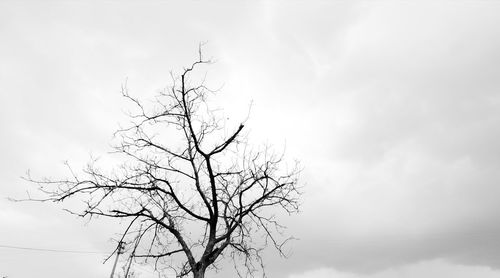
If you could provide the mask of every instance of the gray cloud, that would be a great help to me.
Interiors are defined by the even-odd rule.
[[[27,168],[54,176],[65,172],[59,161],[69,159],[79,166],[87,160],[89,152],[100,155],[109,150],[108,143],[116,123],[121,120],[122,102],[117,91],[127,78],[132,93],[144,96],[152,95],[167,85],[169,70],[179,68],[191,60],[198,42],[208,40],[207,51],[219,60],[208,74],[214,84],[225,84],[219,100],[235,120],[246,116],[246,108],[251,99],[255,101],[249,123],[254,141],[266,141],[281,146],[285,141],[289,155],[303,160],[305,188],[303,214],[287,219],[291,233],[302,239],[292,245],[293,255],[288,261],[269,255],[269,268],[274,277],[283,277],[317,267],[327,267],[347,272],[370,273],[382,271],[381,277],[392,277],[383,270],[440,258],[456,264],[479,265],[498,268],[498,197],[500,138],[499,56],[498,4],[490,2],[473,3],[377,4],[356,3],[280,4],[276,2],[241,6],[227,3],[212,5],[123,4],[118,7],[108,3],[97,9],[94,5],[31,4],[18,6],[1,3],[0,32],[4,40],[0,47],[0,123],[3,129],[0,143],[2,174],[1,196],[21,195],[28,186],[18,179]],[[23,244],[59,243],[103,250],[112,245],[107,241],[112,225],[81,226],[82,222],[66,216],[55,207],[23,206],[1,201],[1,222],[8,223],[1,240]],[[95,262],[87,258],[81,265],[81,277],[98,276],[87,272]],[[29,241],[19,240],[33,233],[33,228],[39,230],[39,237]],[[22,265],[20,254],[10,268]],[[67,265],[76,265],[77,258],[68,258]],[[31,277],[33,273],[23,272],[20,277]],[[41,264],[57,259],[47,257]],[[56,274],[40,268],[37,272]],[[100,276],[109,269],[102,267]]]
[[[320,124],[309,127],[317,133],[303,140],[311,140],[315,143],[307,151],[319,148],[309,159],[308,184],[320,193],[311,193],[312,202],[305,209],[306,215],[300,225],[305,239],[299,243],[295,255],[312,265],[325,265],[349,271],[377,271],[398,265],[436,258],[446,258],[459,263],[484,265],[497,268],[500,254],[495,243],[498,239],[497,210],[499,177],[496,170],[499,164],[497,142],[499,138],[498,80],[498,31],[494,29],[496,18],[486,7],[456,5],[429,8],[402,5],[399,9],[374,8],[367,17],[351,26],[345,38],[347,52],[340,59],[339,71],[331,71],[329,76],[322,79],[323,94],[317,100],[320,108],[312,112]],[[461,19],[470,15],[471,8],[480,19],[465,22]]]

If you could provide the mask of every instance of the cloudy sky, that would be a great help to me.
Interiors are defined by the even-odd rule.
[[[254,139],[286,148],[288,156],[302,161],[304,191],[302,213],[296,216],[282,218],[290,233],[301,239],[292,243],[292,256],[287,261],[270,251],[267,262],[270,277],[291,278],[500,277],[500,16],[500,1],[341,2],[327,1],[216,1],[210,5],[200,1],[99,2],[95,1],[0,1],[0,230],[0,274],[13,278],[50,277],[107,277],[112,263],[102,264],[103,259],[113,246],[109,239],[117,231],[115,223],[87,222],[64,213],[60,206],[50,204],[12,203],[6,197],[22,197],[34,187],[20,178],[29,168],[35,175],[58,176],[66,173],[62,161],[67,160],[73,165],[84,165],[90,155],[107,155],[113,132],[124,119],[120,87],[126,81],[132,94],[147,98],[169,85],[169,71],[178,71],[195,59],[199,42],[206,42],[205,53],[217,61],[208,71],[209,82],[224,85],[217,102],[238,119],[253,101],[251,117],[247,125]],[[102,252],[93,254],[82,254],[12,249],[5,246]],[[145,267],[136,269],[145,277],[156,277]],[[217,277],[234,277],[222,271]]]

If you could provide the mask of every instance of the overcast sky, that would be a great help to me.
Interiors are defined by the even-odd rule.
[[[304,191],[302,213],[282,220],[289,226],[289,233],[301,239],[290,246],[294,254],[287,261],[270,251],[267,263],[270,277],[295,278],[500,277],[500,1],[339,2],[329,1],[216,1],[209,5],[199,1],[100,2],[94,1],[0,1],[0,245],[103,252],[109,252],[114,244],[108,240],[117,231],[115,223],[87,222],[65,214],[58,205],[8,202],[5,197],[22,197],[34,187],[20,178],[28,169],[41,176],[60,176],[66,173],[61,161],[68,160],[73,166],[83,166],[91,155],[107,155],[113,132],[123,120],[124,102],[118,92],[126,80],[132,94],[148,98],[170,84],[169,71],[178,71],[196,59],[198,42],[207,42],[204,53],[218,61],[207,72],[210,83],[224,85],[217,102],[237,120],[253,101],[253,106],[248,126],[253,139],[286,148],[288,156],[302,161]],[[101,265],[105,254],[67,254],[0,248],[0,274],[13,278],[52,277],[107,277],[112,263]],[[148,268],[141,268],[144,278],[153,276]],[[224,271],[216,277],[233,277]]]

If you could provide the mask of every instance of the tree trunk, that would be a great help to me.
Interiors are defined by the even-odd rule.
[[[205,270],[203,269],[199,269],[201,270],[194,271],[193,274],[193,278],[204,278]]]

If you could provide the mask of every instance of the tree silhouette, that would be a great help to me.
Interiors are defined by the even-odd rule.
[[[154,263],[159,271],[163,266],[173,269],[178,277],[190,275],[196,278],[204,277],[206,270],[217,266],[219,261],[226,259],[233,261],[239,276],[253,275],[263,266],[261,251],[268,245],[272,245],[283,255],[283,244],[289,239],[282,234],[284,227],[280,225],[275,216],[278,208],[288,213],[297,212],[299,194],[297,181],[299,172],[298,163],[286,164],[282,154],[275,154],[270,147],[252,147],[243,131],[245,127],[244,122],[232,129],[227,127],[220,110],[210,108],[207,100],[215,93],[206,87],[204,79],[196,77],[201,67],[212,63],[203,58],[200,48],[198,59],[177,76],[172,73],[172,86],[158,95],[154,101],[146,102],[131,96],[125,86],[122,90],[122,95],[133,103],[136,112],[130,113],[131,124],[115,133],[118,143],[113,151],[123,162],[107,172],[92,159],[80,174],[71,171],[70,177],[58,180],[26,178],[37,183],[44,194],[43,201],[63,202],[69,199],[84,200],[84,209],[69,211],[83,217],[100,217],[121,218],[127,225],[117,240],[129,242],[129,254],[135,259]],[[191,85],[193,80],[200,80],[195,86]]]

